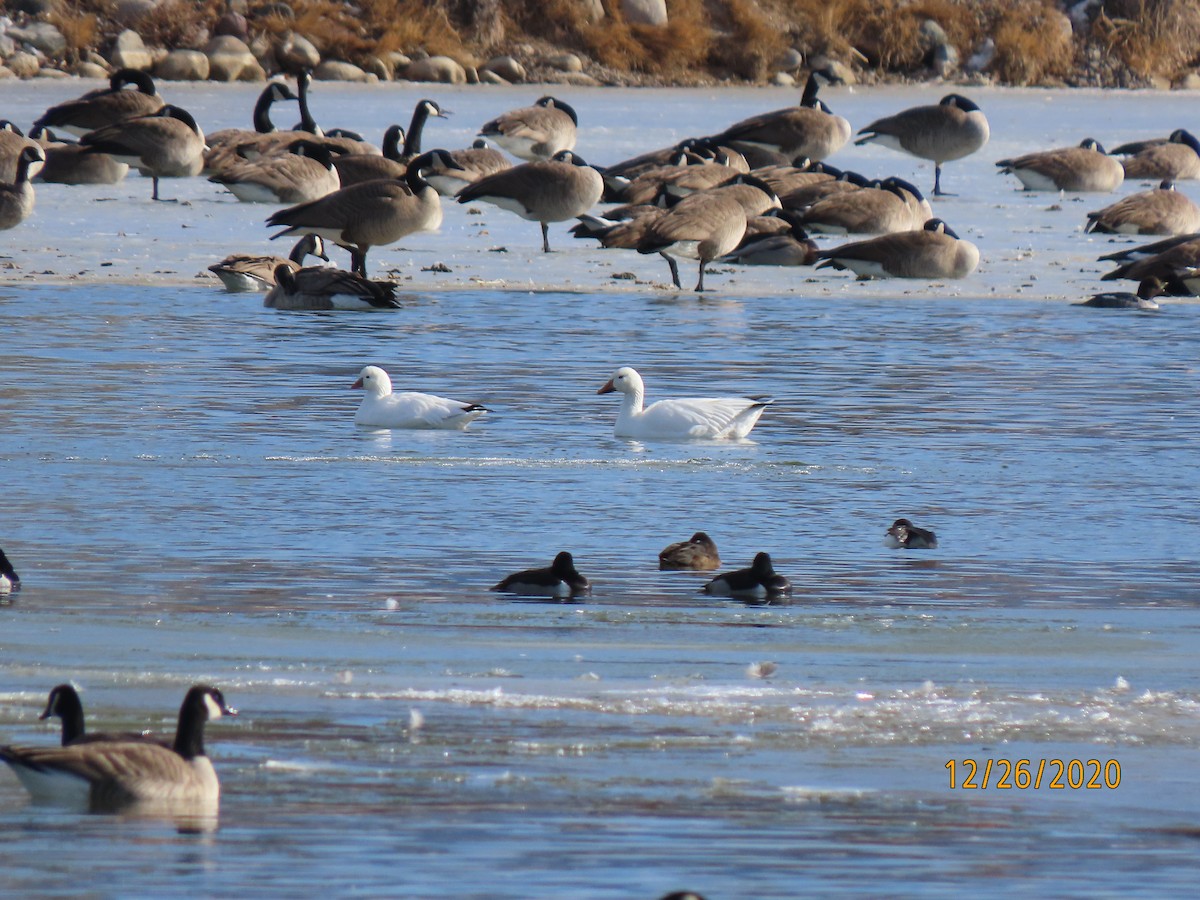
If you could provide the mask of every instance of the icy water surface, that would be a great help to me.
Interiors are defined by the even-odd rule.
[[[444,228],[371,256],[405,277],[406,307],[388,315],[276,314],[194,276],[211,260],[263,242],[266,207],[242,208],[202,181],[166,183],[188,203],[151,207],[144,179],[97,191],[106,204],[45,185],[35,219],[3,237],[12,266],[0,287],[0,452],[6,499],[0,540],[25,584],[0,611],[0,741],[52,744],[55,729],[36,719],[53,684],[76,681],[95,727],[170,729],[187,685],[215,682],[241,715],[209,726],[208,745],[224,787],[218,828],[197,835],[169,820],[89,816],[30,804],[16,779],[0,771],[0,869],[13,896],[334,896],[651,898],[685,887],[715,898],[821,895],[1172,895],[1195,885],[1198,606],[1196,407],[1200,306],[1173,302],[1157,315],[1112,314],[1069,305],[1098,289],[1108,243],[1079,234],[1084,212],[1110,201],[1016,194],[992,169],[995,157],[1095,136],[1109,142],[1177,128],[1188,97],[980,91],[996,137],[983,155],[946,167],[951,197],[934,208],[985,249],[981,272],[961,284],[859,284],[826,272],[716,272],[705,296],[663,290],[660,261],[573,246],[560,225],[550,239],[563,250],[543,259],[535,225],[451,205]],[[612,437],[617,400],[594,392],[621,363],[641,369],[651,397],[769,393],[777,399],[745,443],[641,444]],[[600,163],[678,138],[696,123],[789,103],[783,92],[581,92],[569,98],[599,122],[580,146]],[[485,402],[493,411],[462,434],[355,430],[353,380],[364,363],[383,364],[400,386]],[[762,607],[704,597],[704,575],[658,572],[656,551],[702,527],[716,539],[728,569],[767,549],[795,587],[790,603]],[[595,591],[571,604],[510,601],[486,590],[508,571],[544,563],[569,548]],[[1063,788],[1004,788],[963,789],[968,761],[1061,760]],[[446,145],[462,146],[477,123],[538,91],[452,93]],[[928,97],[913,90],[830,94],[854,124]],[[232,95],[247,109],[254,91],[180,88],[211,130],[234,122]],[[938,531],[938,551],[886,551],[882,531],[900,514]],[[833,161],[930,179],[914,160],[863,147]],[[343,97],[344,124],[366,129],[381,90]],[[53,100],[40,83],[6,95],[24,123]],[[1110,781],[1071,787],[1091,759]],[[395,88],[403,120],[422,91]],[[421,272],[441,259],[452,273]]]

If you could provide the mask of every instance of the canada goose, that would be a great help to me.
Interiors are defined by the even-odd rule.
[[[572,555],[565,550],[557,554],[551,566],[543,568],[524,570],[510,575],[491,588],[491,590],[528,596],[539,596],[559,599],[566,598],[590,591],[590,584],[587,578],[577,571]]]
[[[11,183],[0,182],[0,230],[9,230],[24,221],[33,212],[35,201],[35,194],[30,178],[31,168],[45,162],[45,155],[38,145],[24,147],[17,156],[15,180]]]
[[[4,181],[13,182],[16,176],[17,160],[21,151],[26,147],[41,147],[40,143],[35,139],[25,136],[19,127],[7,119],[0,119],[0,182]],[[33,171],[32,175],[38,174]]]
[[[962,239],[941,220],[935,218],[927,221],[923,229],[889,234],[820,251],[816,254],[821,261],[816,268],[851,269],[860,280],[887,277],[934,279],[962,278],[974,271],[979,261],[979,251],[975,245]]]
[[[489,410],[480,404],[463,402],[425,393],[411,392],[394,393],[388,372],[377,366],[367,366],[362,369],[352,388],[364,390],[364,397],[355,415],[355,424],[359,426],[386,429],[462,429]]]
[[[855,141],[856,146],[872,142],[935,162],[934,196],[942,195],[940,180],[942,164],[961,158],[980,150],[987,142],[990,134],[987,119],[975,103],[960,94],[948,94],[936,105],[914,107],[873,122],[858,132],[862,137]]]
[[[684,173],[694,166],[716,166],[715,157],[709,158],[689,150],[681,152],[660,166],[648,168],[631,179],[616,177],[607,172],[601,173],[606,185],[605,200],[635,205],[649,203],[659,194],[665,182]],[[723,166],[716,172],[727,179],[733,177],[734,173]]]
[[[1107,255],[1100,259],[1126,260],[1114,270],[1103,275],[1101,280],[1113,280],[1126,279],[1141,282],[1152,278],[1165,282],[1165,291],[1177,295],[1189,295],[1197,293],[1184,282],[1184,278],[1191,277],[1190,273],[1200,266],[1200,235],[1188,234],[1180,237],[1152,243],[1143,247]]]
[[[484,124],[478,135],[489,140],[516,157],[529,161],[550,160],[561,151],[573,149],[576,141],[578,120],[575,110],[569,105],[551,96],[543,96],[532,106],[511,110]]]
[[[84,715],[81,701],[75,688],[69,684],[59,684],[50,691],[46,705],[38,719],[44,720],[54,717],[61,719],[61,747],[73,744],[106,741],[150,741],[169,748],[173,743],[144,733],[104,733],[86,732]]]
[[[670,544],[658,554],[659,568],[663,570],[685,569],[690,570],[710,570],[720,567],[720,557],[715,543],[704,531],[698,531],[687,540]]]
[[[598,167],[605,179],[607,191],[610,177],[615,180],[611,187],[618,187],[631,181],[644,172],[670,164],[705,139],[698,138],[688,138],[673,145],[644,153],[604,167]],[[606,192],[606,200],[612,199]]]
[[[1127,246],[1110,254],[1102,255],[1098,259],[1118,262],[1123,264],[1156,256],[1181,244],[1188,243],[1200,239],[1200,232],[1192,232],[1179,235],[1175,235],[1146,244]]]
[[[256,160],[228,166],[219,174],[208,177],[208,181],[225,186],[240,202],[295,204],[317,199],[342,187],[328,147],[305,139],[291,143],[288,153],[261,157]]]
[[[0,549],[0,594],[7,594],[20,588],[21,581],[10,561],[2,549]]]
[[[435,161],[450,167],[456,166],[444,150],[432,150],[419,157],[410,164],[403,180],[374,180],[342,188],[318,199],[276,212],[266,221],[269,226],[288,226],[271,238],[309,233],[317,234],[351,251],[353,272],[366,278],[366,254],[371,247],[393,243],[414,232],[438,229],[443,213],[438,194],[423,177],[424,169]]]
[[[586,214],[579,216],[580,222],[569,231],[577,238],[594,238],[600,241],[602,247],[636,250],[646,239],[652,223],[667,213],[667,208],[643,204],[628,207],[629,217],[616,221]],[[669,267],[673,284],[676,288],[681,287],[676,259],[666,253],[659,252]]]
[[[1102,145],[1091,138],[1086,138],[1078,146],[1032,153],[995,162],[1003,174],[1014,174],[1028,191],[1111,192],[1120,187],[1126,176],[1122,164],[1112,156],[1107,155]]]
[[[108,154],[118,161],[135,167],[153,179],[152,200],[159,200],[159,179],[165,178],[191,177],[199,174],[203,168],[204,137],[194,118],[184,109],[167,104],[153,114],[130,119],[90,132],[82,137],[80,143],[91,152]]]
[[[821,85],[841,82],[830,70],[813,70],[807,80],[799,106],[765,113],[740,121],[714,137],[718,142],[762,148],[790,158],[802,156],[818,161],[833,154],[847,142],[851,135],[851,126],[845,118],[832,114],[817,96]]]
[[[181,706],[175,739],[171,749],[149,741],[127,741],[79,742],[59,747],[0,747],[0,759],[7,763],[35,799],[84,802],[94,811],[112,811],[132,804],[162,802],[216,804],[220,791],[216,773],[203,748],[204,723],[223,715],[236,716],[217,688],[199,684],[189,690]]]
[[[383,139],[381,155],[356,154],[335,156],[332,161],[340,180],[342,187],[382,178],[397,179],[403,178],[407,171],[408,162],[404,160],[401,146],[405,139],[405,133],[402,126],[393,124],[386,129]]]
[[[294,270],[289,264],[281,264],[275,268],[275,283],[264,299],[264,307],[290,311],[356,310],[361,311],[396,309],[402,304],[395,296],[396,285],[391,282],[370,280],[355,273],[329,267],[307,267]]]
[[[296,270],[301,268],[306,257],[310,255],[316,256],[328,262],[323,239],[313,234],[306,234],[297,241],[287,259],[272,255],[255,255],[237,254],[228,256],[219,263],[207,268],[219,277],[228,292],[266,291],[275,285],[275,271],[281,264]]]
[[[885,546],[891,549],[935,549],[938,545],[936,536],[933,531],[918,527],[906,518],[899,518],[886,530],[884,542]]]
[[[456,163],[457,168],[445,168],[435,164],[430,166],[426,174],[427,181],[443,196],[453,197],[467,185],[483,177],[512,168],[511,164],[501,152],[489,146],[485,139],[479,138],[474,141],[471,147],[448,151],[450,158]]]
[[[1107,292],[1096,294],[1087,300],[1072,305],[1111,309],[1132,309],[1148,311],[1156,311],[1160,309],[1159,303],[1154,298],[1166,293],[1166,284],[1156,276],[1141,281],[1136,293],[1124,292]]]
[[[825,234],[884,234],[919,229],[932,214],[928,203],[918,189],[910,183],[899,179],[891,178],[857,190],[833,193],[812,203],[799,217],[808,231]]]
[[[720,257],[720,261],[745,265],[797,266],[814,264],[817,259],[818,245],[807,235],[802,216],[794,211],[780,210],[777,217],[788,229],[784,231],[775,233],[762,233],[746,237],[736,249]]]
[[[1176,190],[1172,181],[1162,181],[1158,188],[1130,195],[1098,211],[1088,213],[1085,232],[1132,234],[1178,235],[1200,230],[1200,208],[1187,197]]]
[[[778,194],[783,208],[802,211],[818,201],[832,194],[857,190],[870,184],[870,180],[857,172],[845,170],[832,179],[818,181],[805,185],[797,186]]]
[[[562,150],[549,159],[526,163],[485,176],[464,187],[455,197],[460,204],[476,200],[492,203],[525,219],[540,223],[543,240],[543,252],[551,252],[548,240],[548,223],[568,220],[586,212],[600,200],[604,187],[601,175],[582,158],[567,150]]]
[[[266,86],[256,102],[252,115],[253,129],[226,128],[207,135],[204,170],[207,175],[219,174],[228,164],[242,162],[236,151],[239,144],[254,140],[262,135],[279,133],[270,116],[271,105],[277,102],[299,99],[285,82],[275,81]]]
[[[153,114],[163,107],[164,102],[157,92],[152,78],[146,73],[130,69],[120,69],[110,77],[110,88],[87,93],[80,98],[51,107],[33,124],[35,128],[41,126],[58,129],[79,137],[92,131],[132,118]]]
[[[843,174],[841,170],[820,162],[814,163],[804,158],[791,165],[762,167],[752,170],[752,174],[767,183],[778,196],[797,189],[835,180]]]
[[[61,141],[50,129],[42,127],[35,130],[32,135],[42,147],[46,161],[34,178],[35,182],[69,184],[115,184],[124,179],[129,169],[128,165],[117,161],[105,154],[90,152],[76,142]]]
[[[614,436],[637,439],[688,440],[705,439],[743,439],[749,434],[767,406],[773,402],[770,398],[732,397],[665,399],[644,407],[645,386],[642,377],[632,367],[622,367],[598,390],[598,394],[619,392],[624,395],[614,429]]]
[[[1123,161],[1125,177],[1129,179],[1170,180],[1183,180],[1200,178],[1200,142],[1186,129],[1177,129],[1164,141],[1137,148],[1133,155]],[[1133,148],[1129,145],[1123,145],[1114,150],[1114,154],[1120,154]]]
[[[703,591],[714,596],[761,600],[780,596],[789,592],[791,588],[789,580],[775,572],[770,556],[765,552],[759,552],[755,557],[750,567],[722,574],[713,579],[703,586]]]

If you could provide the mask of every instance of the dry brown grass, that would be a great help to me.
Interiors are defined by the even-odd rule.
[[[710,64],[744,79],[758,81],[768,78],[774,72],[774,64],[789,47],[787,34],[771,16],[766,6],[753,0],[716,0],[712,9],[714,26],[724,33],[713,42],[707,58]]]
[[[208,40],[210,27],[224,11],[224,0],[166,0],[142,16],[135,24],[135,29],[147,45],[175,49],[202,49]]]
[[[48,17],[48,21],[58,29],[66,41],[65,57],[68,62],[78,62],[88,50],[96,46],[99,41],[100,31],[99,19],[95,13],[77,11],[66,8],[59,8]]]
[[[1027,0],[1006,12],[995,27],[993,36],[996,52],[990,67],[990,73],[1004,83],[1015,85],[1041,85],[1061,80],[1070,74],[1075,64],[1075,46],[1069,25],[1049,0]]]
[[[1109,0],[1093,25],[1092,37],[1100,42],[1107,52],[1117,57],[1135,74],[1142,78],[1157,77],[1175,78],[1200,63],[1200,7],[1192,0]]]

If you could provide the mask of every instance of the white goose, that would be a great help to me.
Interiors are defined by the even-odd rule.
[[[360,376],[351,388],[365,390],[365,395],[355,415],[355,424],[359,426],[386,429],[463,429],[471,422],[488,411],[484,406],[417,392],[393,393],[390,377],[381,367],[367,366],[361,370]]]
[[[638,439],[693,440],[699,439],[744,438],[749,434],[771,399],[738,397],[712,398],[688,398],[660,400],[647,407],[643,407],[645,390],[642,378],[632,367],[621,367],[597,393],[602,394],[620,391],[624,396],[614,430],[615,436]]]

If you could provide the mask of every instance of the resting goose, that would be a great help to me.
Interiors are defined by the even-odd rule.
[[[1125,170],[1117,159],[1106,154],[1104,147],[1092,138],[1085,138],[1078,147],[1062,148],[1032,153],[995,162],[1003,174],[1013,174],[1019,179],[1026,191],[1111,192],[1121,186],[1126,176]]]
[[[264,299],[264,307],[288,311],[315,311],[348,310],[363,311],[396,309],[402,305],[395,295],[396,286],[393,282],[369,280],[355,273],[329,267],[309,267],[293,270],[290,264],[282,264],[275,268],[275,286],[270,289]]]
[[[173,105],[166,105],[153,114],[125,120],[90,132],[82,137],[80,143],[91,152],[108,154],[118,161],[135,167],[153,179],[152,200],[159,200],[159,179],[165,178],[193,177],[203,170],[205,145],[203,133],[189,112]]]
[[[664,399],[644,407],[645,388],[641,375],[631,367],[621,367],[596,393],[601,394],[619,392],[624,395],[614,429],[615,436],[636,439],[689,440],[746,438],[772,399],[739,397]]]
[[[207,149],[205,153],[204,173],[208,175],[220,174],[227,165],[241,163],[242,159],[236,152],[239,145],[257,140],[263,135],[276,134],[278,130],[269,115],[273,103],[289,100],[294,101],[297,97],[286,83],[276,81],[267,85],[259,96],[252,114],[253,129],[229,128],[219,130],[206,137]]]
[[[1143,146],[1123,145],[1114,150],[1114,154],[1133,152],[1123,163],[1125,177],[1129,179],[1170,180],[1184,180],[1200,178],[1200,142],[1186,129],[1176,129],[1165,141],[1149,143]]]
[[[587,578],[577,571],[571,554],[565,550],[557,554],[551,566],[545,568],[525,570],[509,575],[490,590],[529,596],[535,596],[562,599],[590,591],[590,584]]]
[[[770,556],[765,552],[759,552],[755,557],[750,567],[722,574],[705,584],[702,590],[710,595],[743,599],[762,600],[780,596],[789,592],[791,587],[787,578],[775,572]]]
[[[228,256],[221,262],[208,267],[222,282],[228,292],[264,291],[276,286],[275,271],[282,264],[295,271],[301,268],[306,257],[312,255],[329,262],[323,239],[316,235],[307,234],[297,241],[287,259],[272,255],[253,255],[237,254]]]
[[[364,390],[364,397],[355,415],[355,425],[383,429],[462,429],[489,410],[480,404],[463,402],[425,393],[409,392],[394,393],[388,372],[377,366],[367,366],[362,369],[358,378],[351,387]]]
[[[1182,282],[1200,266],[1200,234],[1191,233],[1179,236],[1108,255],[1100,258],[1124,261],[1116,269],[1103,275],[1101,280],[1127,279],[1141,282],[1150,278],[1156,278],[1166,283],[1167,289],[1174,294],[1188,294],[1195,293]]]
[[[851,126],[845,118],[833,114],[817,96],[820,87],[827,84],[841,83],[841,79],[828,70],[820,69],[809,73],[799,106],[761,114],[736,123],[714,137],[714,141],[731,144],[736,147],[747,146],[766,150],[791,158],[802,156],[817,162],[831,155],[847,143],[851,135]]]
[[[219,174],[208,177],[208,181],[224,186],[241,202],[283,204],[296,204],[318,199],[342,187],[339,175],[327,146],[302,139],[291,143],[288,153],[261,157],[255,160],[229,165]]]
[[[105,154],[90,152],[76,142],[61,141],[50,129],[40,127],[31,134],[43,149],[46,161],[33,179],[37,182],[75,185],[84,184],[116,184],[123,180],[129,170],[129,165],[117,161]]]
[[[82,704],[76,689],[71,685],[66,683],[55,686],[50,693],[44,710],[38,718],[44,720],[54,717],[61,719],[61,746],[67,746],[73,744],[106,741],[150,741],[169,748],[173,743],[142,733],[87,733]]]
[[[0,594],[8,594],[20,587],[20,579],[10,561],[2,549],[0,549]]]
[[[893,177],[856,190],[833,193],[812,203],[799,217],[807,231],[823,234],[885,234],[919,229],[932,215],[931,208],[919,190],[909,182]]]
[[[986,117],[974,102],[959,94],[948,94],[936,105],[917,106],[875,121],[858,132],[862,136],[855,141],[856,146],[873,142],[935,163],[934,196],[943,195],[939,182],[943,163],[963,158],[979,150],[987,143],[990,133]]]
[[[511,110],[484,124],[478,135],[489,140],[518,158],[529,161],[551,159],[560,151],[573,149],[576,143],[578,116],[571,106],[551,96],[543,96],[532,106]]]
[[[659,553],[659,568],[665,570],[685,569],[690,570],[710,570],[720,567],[720,557],[715,543],[704,531],[698,531],[687,540],[670,544]]]
[[[17,156],[15,181],[11,183],[0,182],[0,230],[8,230],[23,222],[33,212],[35,201],[35,194],[30,178],[31,169],[45,162],[45,155],[39,146],[24,147]]]
[[[131,804],[160,802],[216,805],[220,791],[216,773],[204,750],[203,732],[206,721],[237,713],[227,705],[219,689],[199,684],[189,690],[180,709],[177,730],[172,749],[147,741],[109,741],[76,743],[60,747],[0,747],[0,759],[7,763],[35,799],[86,804],[94,811],[114,810]]]
[[[146,73],[131,69],[120,69],[110,77],[110,88],[89,92],[74,100],[51,107],[34,123],[34,127],[56,128],[78,137],[127,119],[153,114],[163,107],[164,102],[157,92],[152,78]]]
[[[815,264],[819,247],[807,234],[801,214],[785,209],[778,212],[777,218],[787,230],[750,235],[749,227],[746,235],[736,249],[720,257],[720,261],[745,265],[799,266]],[[767,220],[765,216],[759,220]]]
[[[938,545],[936,536],[933,531],[915,526],[907,517],[895,520],[892,526],[886,530],[884,542],[885,546],[891,549],[935,549]]]
[[[1088,232],[1142,235],[1180,235],[1200,230],[1200,207],[1176,189],[1172,181],[1163,181],[1158,188],[1130,195],[1100,210],[1087,214],[1088,222],[1084,230]]]
[[[979,249],[970,242],[962,239],[940,219],[927,220],[922,230],[894,233],[818,251],[818,268],[850,269],[862,280],[887,277],[933,279],[962,278],[974,271],[979,261]]]
[[[482,178],[511,168],[511,164],[501,152],[489,146],[485,139],[479,138],[473,142],[471,147],[448,151],[449,157],[456,163],[457,168],[448,168],[435,164],[430,167],[426,175],[428,181],[440,195],[453,197],[466,186]]]

